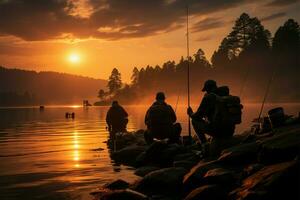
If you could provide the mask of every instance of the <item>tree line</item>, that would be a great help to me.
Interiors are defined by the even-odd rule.
[[[207,79],[215,79],[218,83],[227,85],[231,88],[231,92],[237,95],[241,95],[249,101],[260,101],[265,91],[267,83],[273,73],[275,73],[275,78],[272,84],[272,91],[270,94],[269,101],[300,101],[300,96],[299,92],[300,86],[298,79],[300,72],[300,30],[299,25],[295,20],[290,19],[280,26],[272,37],[270,31],[263,26],[258,18],[252,17],[243,12],[235,22],[230,33],[224,38],[218,48],[213,54],[210,62],[206,57],[204,51],[200,48],[194,55],[187,58],[182,57],[178,63],[174,61],[167,61],[162,66],[156,65],[157,66],[135,67],[133,69],[130,84],[123,84],[120,73],[117,68],[113,69],[108,81],[107,87],[107,91],[101,90],[97,93],[101,102],[110,102],[113,98],[125,103],[136,103],[145,96],[150,95],[158,91],[164,91],[170,95],[177,94],[186,90],[187,75],[188,63],[190,67],[190,74],[191,89],[192,93],[200,93],[203,82]]]

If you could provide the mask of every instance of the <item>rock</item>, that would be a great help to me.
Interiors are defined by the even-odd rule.
[[[184,193],[187,194],[194,189],[202,185],[203,183],[203,178],[207,171],[208,171],[215,168],[219,168],[218,161],[214,161],[206,162],[201,161],[191,169],[184,177],[183,181]]]
[[[220,157],[218,159],[221,163],[230,164],[245,164],[249,163],[254,162],[257,160],[257,156],[259,149],[259,144],[255,143],[257,142],[251,142],[253,143],[249,143],[237,145],[227,149],[223,150]]]
[[[261,145],[262,147],[260,153],[259,151],[258,159],[261,163],[268,164],[292,160],[297,156],[300,156],[300,130],[298,129],[289,132],[276,135],[271,138],[264,140]]]
[[[168,144],[165,142],[161,141],[157,141],[153,143],[152,143],[146,151],[145,153],[140,155],[137,159],[136,164],[137,162],[137,167],[147,165],[153,165],[165,168],[167,167],[171,167],[175,156],[180,153],[184,153],[188,150],[187,149],[180,145],[176,144]]]
[[[178,168],[170,167],[172,168],[167,168],[154,171],[148,174],[136,185],[135,189],[140,192],[147,194],[158,194],[171,195],[175,195],[175,196],[182,191],[182,180],[184,176],[184,174],[188,171],[183,168]]]
[[[226,194],[219,186],[215,185],[204,185],[206,186],[202,186],[195,189],[190,193],[186,196],[184,200],[213,200],[222,199],[226,199]]]
[[[101,195],[99,199],[102,200],[147,200],[148,198],[147,196],[141,193],[134,191],[130,189],[125,189],[127,190],[116,190],[107,192]]]
[[[192,152],[187,152],[189,153],[184,153],[178,154],[174,156],[174,161],[184,161],[182,160],[186,161],[189,160],[187,161],[192,161],[199,162],[200,161],[200,157],[194,153]]]
[[[186,153],[187,149],[180,145],[176,144],[169,144],[167,148],[162,151],[161,153],[157,155],[157,160],[156,160],[159,165],[159,166],[164,167],[171,167],[173,163],[174,159],[175,156],[179,154]]]
[[[149,173],[156,170],[157,170],[161,169],[155,166],[143,166],[145,167],[141,167],[135,170],[135,175],[137,175],[143,177]]]
[[[104,187],[111,190],[115,190],[126,189],[129,187],[129,183],[121,179],[118,179],[110,183],[105,184]]]
[[[253,200],[261,200],[284,199],[290,196],[290,199],[299,199],[299,188],[300,184],[299,175],[300,177],[299,166],[300,166],[298,161],[291,161],[267,166],[245,179],[241,187],[236,189],[230,193],[230,199],[237,199],[244,200],[242,199]]]
[[[244,169],[244,172],[245,176],[249,176],[258,171],[264,167],[264,165],[257,163],[253,164],[252,164],[248,166]]]
[[[152,162],[151,164],[151,160],[149,160],[148,161],[147,156],[145,151],[143,152],[136,157],[135,163],[135,167],[140,167],[148,165],[152,165],[154,163]]]
[[[116,146],[117,150],[123,149],[124,148],[128,146],[136,145],[141,146],[145,146],[146,144],[143,136],[140,131],[137,132],[129,133],[130,132],[117,135],[116,138],[115,143],[116,141]],[[108,144],[109,148],[113,149],[114,148],[114,144],[112,140],[109,140],[107,144]]]
[[[220,154],[224,149],[229,148],[233,146],[238,144],[241,139],[238,137],[231,137],[227,138],[213,138],[209,145],[209,157],[214,158],[214,159],[220,156]]]
[[[173,164],[174,167],[181,167],[186,169],[189,170],[198,163],[194,161],[185,160],[187,161],[183,160],[179,160],[181,161],[175,161]]]
[[[216,169],[212,169],[208,171],[207,171],[203,178],[204,179],[203,181],[207,184],[223,184],[225,188],[230,187],[235,183],[235,179],[234,174],[232,171],[222,168],[214,168]]]
[[[131,165],[131,166],[135,165],[136,159],[141,153],[145,151],[146,147],[142,146],[138,146],[134,145],[133,146],[129,146],[122,149],[111,154],[112,158],[115,162],[124,164]]]

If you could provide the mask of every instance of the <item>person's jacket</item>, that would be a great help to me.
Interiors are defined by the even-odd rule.
[[[117,124],[119,124],[123,122],[128,116],[128,114],[122,106],[118,105],[110,107],[107,113],[106,117],[106,121],[108,125],[113,126]]]
[[[194,119],[201,119],[206,118],[211,122],[213,121],[213,117],[215,110],[217,98],[217,95],[213,93],[206,93],[203,98],[197,110],[191,117]]]
[[[145,117],[145,123],[148,127],[155,126],[167,126],[171,125],[176,122],[177,118],[176,119],[176,115],[172,107],[166,103],[165,102],[161,102],[155,101],[147,111]]]

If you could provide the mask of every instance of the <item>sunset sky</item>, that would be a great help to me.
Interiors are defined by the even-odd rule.
[[[124,80],[128,82],[134,66],[141,67],[151,65],[161,64],[168,60],[178,61],[180,57],[186,55],[185,20],[186,4],[187,0],[45,0],[0,0],[0,65],[11,68],[18,68],[41,71],[55,71],[106,79],[114,66],[120,70]],[[213,51],[217,49],[220,42],[230,31],[234,21],[241,13],[245,12],[260,19],[265,27],[272,33],[290,17],[300,22],[300,0],[188,0],[190,9],[190,39],[191,53],[195,52],[198,48],[202,48],[210,60]]]

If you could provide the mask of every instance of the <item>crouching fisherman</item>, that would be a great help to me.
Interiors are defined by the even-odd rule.
[[[126,128],[128,121],[128,114],[125,110],[121,105],[119,105],[118,101],[114,101],[113,100],[112,105],[109,109],[106,116],[106,122],[108,126],[108,129],[110,134],[110,138],[113,139],[115,138],[116,133],[121,132],[127,132]]]
[[[229,88],[225,86],[218,88],[216,82],[213,80],[207,80],[204,85],[202,91],[206,93],[203,98],[197,111],[193,112],[192,108],[189,107],[187,110],[188,115],[191,117],[193,127],[198,137],[202,144],[207,143],[207,139],[205,135],[206,134],[210,135],[214,141],[220,144],[215,148],[222,148],[223,144],[226,139],[230,139],[234,133],[236,124],[241,124],[242,105],[240,103],[240,98],[238,97],[229,95]]]
[[[165,102],[165,96],[163,92],[158,92],[156,96],[156,100],[148,110],[145,117],[145,123],[147,127],[147,131],[145,133],[145,139],[148,144],[152,143],[154,138],[161,140],[164,139],[169,139],[170,144],[171,143],[178,143],[180,140],[180,134],[182,129],[180,124],[179,123],[175,123],[177,119],[174,111],[172,107]]]

